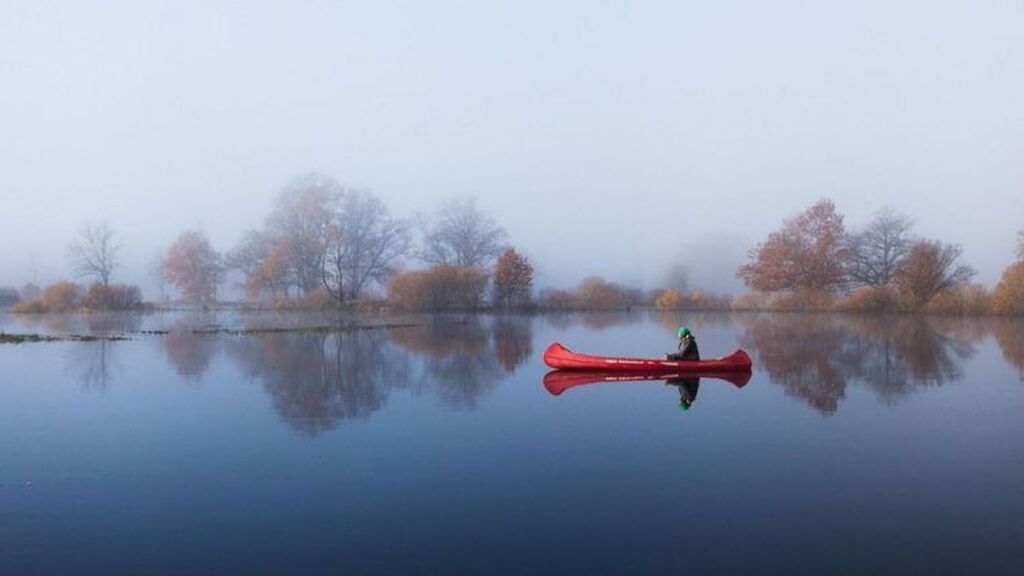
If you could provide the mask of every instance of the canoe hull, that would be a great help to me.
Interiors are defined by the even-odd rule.
[[[667,372],[712,374],[717,373],[736,373],[749,372],[752,367],[752,362],[748,354],[742,350],[737,350],[726,356],[717,359],[672,361],[668,360],[593,356],[574,352],[558,343],[553,343],[544,351],[543,360],[549,367],[559,370],[577,370],[663,373]]]

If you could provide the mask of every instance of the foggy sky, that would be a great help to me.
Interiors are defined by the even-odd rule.
[[[57,2],[0,0],[0,286],[70,276],[65,246],[84,223],[106,219],[127,245],[116,279],[144,283],[146,263],[186,228],[201,226],[220,250],[232,248],[244,230],[260,226],[278,189],[296,175],[315,170],[383,197],[398,215],[410,216],[450,197],[473,196],[509,230],[512,241],[536,262],[540,286],[573,284],[589,273],[652,287],[675,258],[691,264],[694,282],[716,290],[739,290],[734,271],[750,247],[791,215],[824,196],[833,198],[851,226],[860,226],[885,204],[915,217],[919,234],[965,245],[965,259],[989,286],[1011,259],[1016,230],[1024,226],[1024,8],[1021,2],[459,2]]]

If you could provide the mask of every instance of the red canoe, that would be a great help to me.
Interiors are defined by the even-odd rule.
[[[544,351],[543,360],[549,367],[561,370],[589,370],[610,371],[699,373],[707,374],[749,372],[752,366],[752,362],[748,354],[742,350],[737,350],[726,356],[716,359],[675,361],[655,359],[623,358],[591,356],[574,352],[558,343],[553,343]]]
[[[634,372],[614,371],[554,370],[545,375],[542,383],[549,393],[556,396],[562,394],[567,389],[579,386],[598,383],[621,382],[666,381],[694,378],[710,378],[723,380],[741,388],[749,382],[751,375],[750,371],[740,372],[716,372],[712,373],[692,372],[681,373],[677,372],[663,372],[641,371]]]

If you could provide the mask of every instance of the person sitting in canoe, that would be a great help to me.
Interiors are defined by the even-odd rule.
[[[683,326],[678,329],[678,352],[666,354],[666,359],[675,361],[682,360],[699,360],[700,357],[697,343],[693,335],[688,327]]]

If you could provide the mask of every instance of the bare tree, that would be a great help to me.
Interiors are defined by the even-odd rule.
[[[686,294],[689,290],[689,281],[690,275],[689,268],[685,265],[681,263],[675,263],[669,267],[665,274],[665,284],[664,288],[677,291],[678,294]]]
[[[958,263],[963,251],[961,246],[952,244],[943,244],[937,241],[918,241],[912,246],[894,274],[894,278],[901,293],[912,306],[921,307],[927,304],[934,296],[958,283],[970,280],[976,273],[971,267]]]
[[[422,223],[423,241],[424,245],[420,257],[428,263],[464,267],[476,267],[485,268],[502,252],[507,235],[506,231],[492,218],[480,211],[474,198],[452,200],[444,204],[432,218]]]
[[[910,218],[889,208],[883,208],[863,231],[852,235],[848,239],[848,247],[847,274],[854,283],[865,285],[888,285],[892,280],[901,260],[908,254],[912,241],[910,233],[914,223]]]
[[[321,278],[323,286],[334,299],[340,302],[360,297],[370,282],[383,282],[390,272],[394,261],[409,252],[411,241],[408,225],[404,221],[393,218],[384,202],[370,193],[363,191],[349,191],[341,202],[341,207],[329,229],[321,269]]]
[[[311,173],[295,179],[278,194],[272,214],[268,218],[266,228],[281,257],[282,264],[291,277],[293,285],[303,293],[308,293],[318,288],[321,284],[322,261],[329,229],[338,202],[345,190],[334,180],[321,174]]]
[[[106,222],[95,224],[89,224],[84,227],[68,248],[69,255],[76,275],[80,277],[92,277],[104,285],[108,285],[112,274],[119,262],[118,256],[122,246],[114,240],[114,232]]]
[[[1018,232],[1017,239],[1017,251],[1016,249],[1017,259],[1024,260],[1024,228]]]
[[[237,270],[247,276],[256,273],[262,260],[269,254],[273,241],[265,232],[257,230],[249,230],[244,235],[242,239],[236,246],[225,254],[225,268],[232,270]]]

